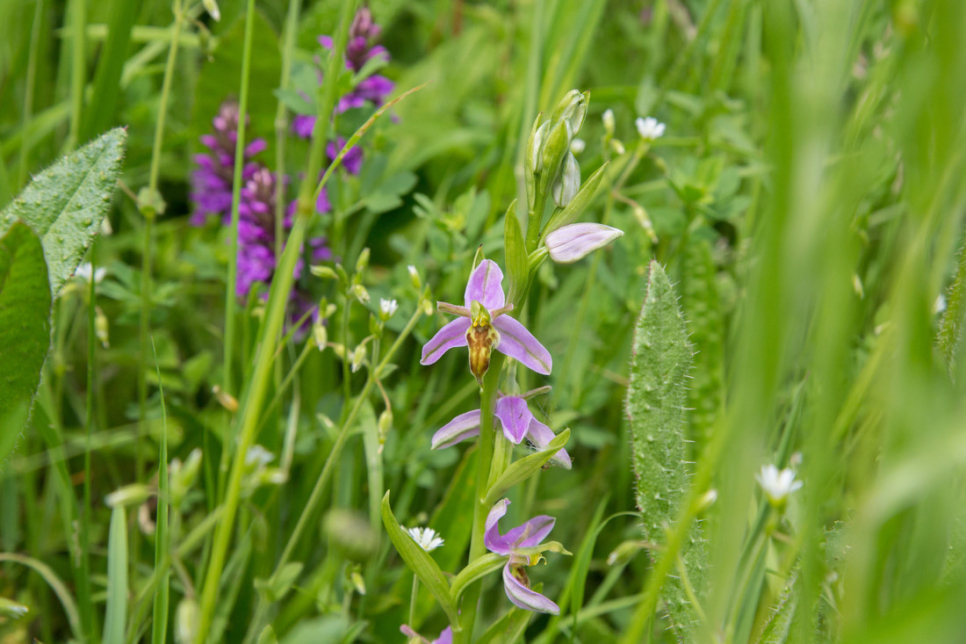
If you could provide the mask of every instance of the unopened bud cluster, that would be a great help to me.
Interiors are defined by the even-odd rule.
[[[582,93],[572,89],[558,104],[549,118],[541,123],[538,117],[528,142],[525,173],[529,205],[532,212],[537,204],[537,197],[549,191],[555,205],[562,209],[574,198],[580,186],[580,168],[574,153],[575,138],[585,118],[589,101],[589,93]],[[577,154],[582,148],[579,142],[576,147]]]

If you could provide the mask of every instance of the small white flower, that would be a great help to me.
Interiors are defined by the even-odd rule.
[[[421,282],[419,274],[415,266],[413,265],[408,265],[407,268],[410,276],[411,282],[418,291],[421,287]]]
[[[245,461],[246,465],[250,466],[254,465],[261,466],[265,466],[274,460],[274,455],[265,448],[259,444],[255,444],[250,447],[246,453]]]
[[[653,141],[664,135],[666,125],[659,122],[654,117],[640,118],[636,118],[635,125],[638,132],[644,141],[649,142]]]
[[[782,505],[790,494],[801,488],[804,483],[796,480],[794,471],[786,468],[780,471],[775,465],[769,465],[762,466],[760,473],[756,474],[756,479],[770,501],[774,505]]]
[[[394,299],[384,299],[380,299],[380,313],[384,320],[387,320],[393,316],[398,307],[397,301]]]
[[[84,263],[77,268],[74,275],[85,282],[90,283],[92,276],[92,265],[89,263]],[[100,284],[103,280],[107,273],[107,269],[104,267],[100,267],[93,271],[93,277],[95,284]]]
[[[610,109],[608,109],[603,113],[602,118],[603,124],[607,134],[613,135],[615,128],[615,119],[613,111]]]
[[[444,540],[431,528],[426,527],[424,528],[417,527],[415,528],[409,528],[407,531],[413,540],[426,552],[430,552],[438,548],[444,544]]]
[[[573,155],[580,155],[584,150],[586,146],[585,141],[579,138],[575,138],[571,143],[570,150]]]

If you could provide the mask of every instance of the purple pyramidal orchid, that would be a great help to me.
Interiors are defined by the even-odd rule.
[[[404,624],[400,627],[400,631],[407,636],[425,644],[452,644],[453,638],[452,628],[450,627],[445,628],[440,634],[439,638],[430,641],[416,632],[409,626]]]
[[[485,260],[472,272],[465,290],[463,307],[438,301],[440,310],[460,316],[455,320],[447,324],[423,347],[421,361],[423,365],[433,364],[450,349],[469,346],[471,371],[480,381],[488,369],[491,350],[495,349],[541,375],[549,375],[552,367],[552,359],[550,353],[519,321],[505,314],[512,309],[512,305],[507,305],[502,285],[503,273],[493,260]]]
[[[553,430],[535,418],[528,406],[526,398],[517,396],[500,396],[495,405],[495,416],[499,419],[505,438],[515,444],[519,444],[525,437],[537,450],[543,450],[555,437]],[[432,449],[439,449],[449,447],[469,438],[479,435],[481,419],[481,410],[475,410],[457,416],[435,433],[432,439]],[[551,462],[570,470],[572,460],[565,449],[561,449],[551,458]]]
[[[525,568],[532,562],[529,555],[520,549],[538,547],[556,524],[554,518],[544,515],[537,516],[510,530],[504,535],[499,532],[499,521],[506,513],[510,501],[504,498],[492,508],[486,520],[484,542],[487,549],[496,554],[509,557],[502,573],[507,596],[513,604],[522,609],[558,615],[560,611],[559,606],[549,599],[531,589]]]

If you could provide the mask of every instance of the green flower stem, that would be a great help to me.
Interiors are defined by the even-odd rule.
[[[391,359],[409,335],[422,314],[421,307],[417,306],[416,310],[400,334],[375,369],[371,370],[362,391],[357,398],[342,426],[327,457],[321,473],[300,516],[269,581],[274,581],[290,559],[304,532],[313,518],[321,501],[334,468],[340,456],[358,414],[377,380],[381,378],[383,372]],[[270,604],[263,594],[259,600],[254,617],[249,628],[249,635],[260,632],[262,622],[267,614]]]
[[[239,222],[239,207],[247,129],[247,111],[251,63],[251,55],[254,24],[254,0],[248,0],[246,12],[241,81],[238,109],[238,128],[233,172],[230,241],[228,278],[226,287],[225,318],[225,332],[223,372],[224,392],[233,395],[232,372],[236,330],[236,319],[237,297],[236,293]],[[230,450],[225,448],[222,453],[228,455]]]
[[[97,641],[97,633],[96,621],[91,598],[89,541],[90,537],[92,498],[91,471],[91,441],[93,431],[95,400],[96,316],[96,281],[94,277],[96,270],[96,242],[91,245],[90,253],[91,275],[88,293],[88,327],[87,332],[88,352],[86,404],[84,462],[83,505],[80,530],[81,568],[82,575],[78,581],[77,595],[80,599],[81,619],[87,641],[92,642]]]
[[[540,231],[547,198],[547,192],[539,189],[542,184],[541,173],[536,173],[534,179],[534,183],[538,186],[536,191],[534,208],[529,211],[526,238],[526,249],[528,253],[532,253],[537,247],[540,235]]]
[[[147,355],[150,331],[150,324],[154,223],[156,214],[151,206],[146,208],[142,206],[144,217],[142,263],[140,297],[138,369],[137,375],[139,420],[135,442],[144,434],[147,416]],[[159,104],[149,176],[149,193],[153,196],[157,191],[168,101],[170,97],[180,36],[184,19],[181,0],[173,0],[174,23]],[[136,570],[138,563],[140,532],[135,530],[133,535],[130,560],[132,571]],[[140,449],[135,449],[135,480],[144,481],[144,458]]]
[[[71,86],[70,90],[71,100],[71,116],[69,133],[67,145],[67,151],[73,150],[79,143],[80,131],[82,119],[86,70],[85,51],[86,20],[87,6],[86,0],[72,0],[71,5],[72,11],[72,30],[71,39],[72,51]]]
[[[37,0],[36,4],[31,32],[30,47],[26,73],[22,123],[21,130],[24,134],[21,144],[16,183],[14,187],[14,193],[22,190],[26,183],[29,167],[29,153],[32,141],[32,137],[25,135],[29,130],[31,124],[35,83],[37,74],[37,62],[40,37],[40,28],[44,13],[44,0]]]
[[[408,624],[412,625],[415,624],[415,614],[418,597],[419,578],[414,573],[411,595]]]
[[[474,498],[475,507],[469,558],[470,564],[486,554],[484,539],[486,518],[490,509],[485,506],[484,500],[487,494],[489,481],[492,475],[492,465],[494,460],[495,444],[494,414],[500,376],[505,360],[503,355],[494,353],[487,372],[483,379],[481,398],[481,419],[479,445],[479,456],[476,487]],[[468,641],[472,641],[474,624],[476,620],[477,606],[481,592],[481,583],[473,583],[464,594],[461,623],[463,632]]]

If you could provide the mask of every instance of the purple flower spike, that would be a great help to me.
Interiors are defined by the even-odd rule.
[[[507,596],[513,604],[523,609],[557,615],[561,611],[555,603],[531,589],[526,569],[530,558],[525,554],[518,552],[519,549],[539,546],[552,529],[556,521],[551,517],[543,515],[532,518],[502,536],[499,531],[499,521],[505,514],[510,501],[504,498],[492,508],[486,520],[484,543],[489,551],[509,557],[502,573]]]
[[[603,247],[624,234],[618,229],[597,223],[580,223],[564,226],[550,233],[545,240],[545,244],[551,258],[558,263],[569,264],[577,261],[595,250]]]
[[[493,260],[484,260],[471,274],[466,287],[463,307],[440,302],[439,307],[461,317],[446,325],[423,347],[421,365],[434,364],[447,350],[470,345],[470,362],[474,375],[480,380],[488,365],[490,349],[495,349],[538,373],[548,376],[552,368],[552,359],[548,351],[520,322],[503,314],[509,311],[502,285],[503,273]],[[473,314],[474,301],[482,307],[481,311]]]

